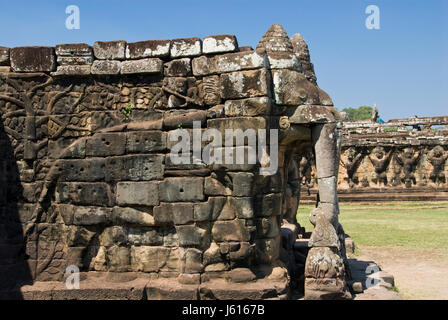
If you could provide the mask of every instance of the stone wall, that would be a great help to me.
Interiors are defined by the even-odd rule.
[[[420,118],[394,119],[381,124],[370,121],[343,121],[344,132],[338,186],[339,198],[343,201],[373,201],[396,200],[448,200],[448,160],[448,117],[424,117]],[[303,181],[311,189],[310,196],[304,193],[304,198],[312,199],[317,192],[315,185],[315,170],[308,165],[314,162],[310,154],[302,161]]]
[[[313,216],[318,229],[330,232],[327,239],[319,240],[320,232],[312,238],[317,253],[339,262],[334,271],[319,272],[319,262],[312,260],[307,276],[312,285],[308,297],[346,297],[343,244],[336,235],[342,232],[339,224],[335,183],[324,179],[337,176],[339,151],[337,123],[340,119],[328,95],[317,86],[307,47],[300,34],[289,39],[282,26],[273,25],[255,49],[239,47],[236,38],[230,35],[168,40],[156,40],[128,43],[124,41],[96,42],[93,47],[85,44],[62,44],[55,47],[0,48],[0,89],[2,172],[0,239],[0,278],[2,289],[36,281],[62,281],[67,266],[76,265],[87,276],[104,272],[148,276],[146,298],[287,298],[290,291],[293,270],[304,274],[304,260],[299,268],[291,256],[297,234],[297,222],[291,220],[292,243],[286,243],[281,229],[286,210],[297,211],[284,191],[295,177],[287,171],[295,153],[310,145],[318,145],[326,199]],[[279,129],[278,154],[279,169],[272,175],[260,175],[260,168],[268,167],[274,141],[263,150],[263,157],[255,162],[225,164],[209,163],[197,157],[194,145],[187,164],[172,161],[173,134],[184,129],[190,134],[197,124],[224,135],[226,129]],[[229,145],[234,156],[241,151],[246,155],[254,149],[246,143],[237,141]],[[174,279],[178,285],[172,293],[168,279]],[[210,148],[216,153],[220,147],[212,144]],[[74,292],[66,291],[66,299]]]

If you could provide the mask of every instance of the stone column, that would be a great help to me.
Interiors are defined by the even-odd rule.
[[[319,124],[312,127],[312,139],[315,152],[319,194],[320,201],[318,207],[312,210],[310,217],[310,221],[315,227],[309,242],[310,250],[307,258],[305,270],[305,299],[347,299],[351,297],[345,281],[346,276],[344,239],[344,232],[338,220],[339,213],[337,191],[337,181],[342,133],[335,122],[325,124]]]

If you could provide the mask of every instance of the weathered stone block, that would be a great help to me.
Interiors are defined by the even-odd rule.
[[[237,40],[234,35],[216,35],[212,36],[208,36],[204,38],[203,43],[203,53],[208,54],[214,53],[233,52],[237,50],[238,46]]]
[[[54,76],[87,76],[91,74],[91,66],[89,65],[60,65],[62,66],[58,66],[56,72],[52,72],[51,75]]]
[[[264,263],[271,264],[278,259],[280,251],[280,237],[275,237],[277,238],[259,239],[256,240],[256,251],[257,259],[260,263]]]
[[[257,158],[257,151],[255,147],[249,146],[235,146],[237,147],[217,148],[214,149],[220,149],[220,151],[213,150],[212,152],[217,152],[222,154],[222,159],[221,163],[212,163],[212,170],[215,171],[225,170],[230,171],[252,171],[256,169],[259,165]],[[229,154],[226,158],[226,149]]]
[[[154,207],[154,218],[157,225],[171,224],[180,225],[191,223],[193,222],[194,218],[193,203],[161,203],[160,206]]]
[[[266,195],[257,197],[256,204],[256,215],[259,216],[277,216],[281,214],[282,202],[282,194],[268,194],[270,195]]]
[[[5,66],[9,65],[10,61],[10,49],[6,47],[0,47],[0,66]]]
[[[124,272],[129,271],[130,267],[130,248],[123,246],[112,245],[114,246],[107,248],[107,259],[109,271],[116,272]]]
[[[229,117],[244,116],[250,116],[269,115],[271,108],[272,100],[266,97],[260,97],[258,98],[252,98],[236,100],[227,100],[224,105],[225,115]]]
[[[342,257],[338,254],[336,249],[332,249],[327,247],[315,247],[310,249],[307,257],[305,269],[305,276],[308,278],[340,278],[344,277],[345,273],[344,263],[343,262]]]
[[[105,177],[106,181],[122,181],[126,180],[137,181],[145,181],[159,179],[163,178],[164,170],[163,165],[164,157],[161,155],[134,155],[136,156],[128,155],[130,156],[112,157],[108,157],[105,162],[106,172]]]
[[[180,269],[181,273],[198,273],[202,272],[204,267],[202,263],[202,251],[199,250],[194,248],[189,248],[187,249],[186,249],[183,255],[182,263]]]
[[[247,52],[240,52],[210,57],[203,56],[193,59],[192,64],[193,74],[196,76],[202,76],[212,74],[216,74],[235,71],[255,69],[268,67],[269,64],[265,53],[260,51],[249,51]]]
[[[241,173],[229,173],[230,178],[231,176],[233,188],[232,195],[235,197],[241,197],[250,196],[254,195],[255,191],[254,180],[254,175],[255,174],[251,173],[239,172]]]
[[[207,234],[207,230],[194,225],[180,225],[175,227],[178,235],[179,241],[179,246],[203,246],[207,244],[209,240]]]
[[[224,182],[219,180],[217,177],[212,175],[213,176],[207,177],[205,178],[204,183],[204,191],[206,195],[231,195],[232,191],[230,187],[226,186]]]
[[[119,182],[117,185],[116,196],[116,200],[119,205],[134,205],[155,206],[159,204],[159,189],[158,182]]]
[[[85,207],[77,206],[73,208],[73,225],[88,225],[107,224],[111,222],[112,214],[111,209],[102,207]]]
[[[126,49],[126,59],[138,59],[150,57],[165,57],[169,56],[170,51],[171,41],[169,40],[150,40],[146,41],[141,41],[132,43],[128,43]]]
[[[95,232],[89,230],[88,228],[79,226],[68,226],[67,231],[66,237],[67,241],[66,244],[70,247],[85,247],[89,245],[89,243],[95,234]]]
[[[101,42],[99,41],[94,43],[93,51],[96,59],[103,60],[125,60],[126,42],[124,41],[115,41]]]
[[[188,201],[202,201],[204,198],[204,186],[203,188],[204,178],[168,178],[160,183],[160,197],[161,201],[171,202]]]
[[[163,231],[158,228],[129,228],[128,236],[128,240],[131,245],[144,246],[156,246],[163,245],[163,241],[164,237]]]
[[[318,177],[319,198],[320,202],[327,203],[337,204],[338,202],[337,187],[337,176],[331,176],[333,177],[319,178]]]
[[[63,139],[54,140],[50,140],[48,143],[48,150],[50,158],[71,159],[76,159],[85,158],[85,150],[86,142],[87,138],[79,139],[75,140],[71,139]]]
[[[279,235],[280,229],[277,217],[268,217],[266,218],[256,219],[256,224],[258,236],[261,238],[271,238],[275,237]]]
[[[244,220],[236,219],[229,221],[217,221],[213,223],[212,232],[212,239],[217,242],[228,241],[250,241],[250,235],[248,231],[245,227]]]
[[[68,159],[60,160],[58,164],[61,169],[60,176],[62,181],[72,181],[76,182],[79,181],[92,182],[104,180],[105,174],[104,170],[105,166],[105,160],[100,158],[96,159]]]
[[[95,60],[91,67],[91,74],[98,75],[116,75],[120,73],[121,67],[121,63],[120,61],[110,60]]]
[[[241,219],[250,219],[254,217],[254,202],[252,198],[250,197],[229,197],[229,199],[231,206],[236,209],[235,210],[237,217]]]
[[[194,205],[194,217],[195,221],[207,221],[216,220],[222,210],[223,207],[226,202],[226,197],[209,197],[207,202],[198,203]]]
[[[233,117],[231,118],[225,118],[211,119],[207,120],[207,129],[213,128],[218,130],[221,132],[223,139],[226,137],[226,130],[233,129],[234,131],[234,136],[236,136],[235,131],[240,129],[242,133],[249,129],[253,129],[252,136],[256,142],[257,140],[257,129],[266,129],[267,125],[266,118],[262,117]],[[232,146],[236,146],[247,145],[247,142],[239,141],[244,139],[238,139],[234,137]]]
[[[108,156],[121,155],[125,153],[126,141],[126,134],[122,133],[102,133],[100,134],[96,134],[86,141],[86,156],[101,157]]]
[[[171,45],[170,54],[172,58],[180,57],[197,56],[201,54],[201,40],[198,38],[186,38],[184,39],[176,39],[172,40]]]
[[[88,44],[82,43],[78,43],[74,44],[60,44],[56,45],[55,50],[56,55],[61,56],[92,56],[93,52],[92,47],[91,48]]]
[[[312,83],[308,81],[304,75],[297,71],[283,69],[281,70],[273,70],[272,73],[274,88],[274,95],[275,103],[281,105],[292,105],[296,106],[304,104],[311,104],[320,105],[320,89]]]
[[[55,71],[56,67],[56,61],[54,53],[54,49],[51,47],[15,47],[10,50],[10,54],[11,66],[14,72],[48,72]]]
[[[159,131],[146,131],[142,132],[130,132],[126,133],[127,137],[126,148],[127,153],[148,153],[156,151],[162,151],[166,149],[166,133]]]
[[[147,226],[155,226],[155,221],[153,215],[149,212],[145,212],[151,210],[146,209],[146,210],[127,207],[123,208],[124,207],[113,207],[113,219],[115,223],[120,224],[125,224],[129,225],[146,227]]]
[[[298,59],[294,53],[290,52],[270,52],[266,55],[268,55],[269,64],[271,69],[289,69],[294,70],[301,71],[301,65]]]
[[[84,205],[113,206],[114,202],[114,198],[109,186],[105,183],[58,183],[56,190],[56,201],[60,203],[69,203],[73,204]]]
[[[64,66],[73,65],[71,66],[82,65],[89,66],[93,63],[94,59],[93,56],[57,56],[57,62],[59,66]]]
[[[243,98],[261,96],[267,96],[271,93],[268,86],[269,80],[269,76],[265,68],[257,70],[234,72],[220,75],[221,91],[221,98],[226,99]]]
[[[164,64],[164,75],[170,77],[185,77],[190,75],[191,73],[191,59],[189,58],[183,58],[181,59],[176,59],[168,62]]]
[[[144,74],[142,73],[151,74],[158,74],[163,72],[163,61],[157,58],[148,58],[144,59],[129,61],[123,61],[121,65],[121,74]]]
[[[180,111],[165,113],[165,117],[163,123],[164,128],[171,129],[178,129],[180,125],[184,128],[193,128],[193,121],[200,121],[201,125],[205,123],[207,116],[207,111],[202,110],[196,111]]]

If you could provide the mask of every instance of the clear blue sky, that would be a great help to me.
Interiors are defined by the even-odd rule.
[[[240,45],[250,45],[254,47],[271,24],[282,24],[290,36],[300,32],[309,43],[312,61],[315,65],[319,86],[328,92],[338,108],[377,104],[384,119],[414,116],[448,115],[448,0],[292,0],[258,1],[240,0],[194,0],[118,1],[114,0],[24,1],[0,0],[0,45],[11,47],[29,45],[51,45],[81,42],[92,44],[99,40],[125,40],[129,42],[152,39],[168,39],[229,33],[237,36]],[[65,8],[69,5],[78,5],[81,13],[81,30],[66,30],[65,25],[66,15]],[[369,30],[365,27],[366,7],[372,3],[380,8],[380,30]]]

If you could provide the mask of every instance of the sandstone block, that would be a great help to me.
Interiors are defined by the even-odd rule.
[[[212,229],[212,239],[217,242],[228,241],[250,241],[250,235],[248,231],[245,227],[243,220],[236,219],[229,221],[218,221],[214,222]]]
[[[178,235],[179,241],[179,246],[204,246],[208,242],[207,235],[207,230],[194,225],[180,225],[175,227]]]
[[[246,116],[253,116],[268,115],[270,112],[272,100],[266,97],[259,97],[257,98],[252,98],[236,100],[227,100],[224,105],[224,109],[225,115],[229,117]]]
[[[256,215],[259,216],[266,216],[264,217],[273,216],[277,216],[281,214],[282,202],[282,194],[267,194],[269,195],[265,195],[257,197],[256,206]]]
[[[9,65],[10,61],[10,49],[6,47],[0,47],[0,66],[5,66]]]
[[[116,197],[117,204],[122,205],[134,205],[155,206],[159,204],[159,187],[157,182],[120,182],[117,184]]]
[[[241,173],[229,173],[229,177],[230,176],[232,180],[233,188],[232,195],[235,197],[241,197],[250,196],[254,195],[255,191],[254,180],[254,175],[255,174],[251,173],[239,172]]]
[[[203,53],[208,54],[228,52],[233,52],[237,50],[238,46],[237,40],[234,35],[216,35],[212,36],[208,36],[204,38],[203,43]]]
[[[234,72],[220,75],[221,91],[221,97],[225,99],[244,98],[260,96],[268,96],[270,91],[268,85],[269,79],[266,69],[261,69],[257,70]]]
[[[11,66],[14,72],[48,72],[55,71],[56,67],[56,61],[54,53],[54,49],[51,47],[15,47],[10,50],[10,54]]]
[[[156,151],[162,151],[166,149],[166,133],[159,131],[145,131],[141,132],[130,132],[126,133],[127,137],[126,148],[127,153],[148,153]]]
[[[140,228],[142,227],[134,228],[129,228],[128,237],[129,244],[139,246],[158,246],[163,245],[164,241],[163,242],[164,236],[163,231],[159,228]]]
[[[159,179],[163,177],[164,172],[163,163],[164,159],[163,155],[128,155],[130,156],[112,157],[105,158],[105,177],[106,181],[123,181],[127,180],[134,181],[145,181]]]
[[[257,260],[261,263],[265,263],[270,264],[274,262],[274,261],[278,259],[280,251],[280,239],[281,238],[277,237],[276,238],[260,239],[256,240],[256,250]]]
[[[120,61],[110,60],[95,60],[91,67],[91,73],[95,75],[116,75],[120,73],[121,67],[121,63]]]
[[[203,56],[193,59],[192,64],[193,75],[200,76],[245,70],[255,69],[268,67],[269,63],[265,54],[259,51],[249,51],[245,52],[239,52],[209,57]]]
[[[154,207],[154,218],[157,225],[171,224],[180,225],[185,224],[192,223],[194,219],[193,203],[161,203],[160,206]]]
[[[294,53],[290,52],[270,52],[266,55],[268,55],[269,65],[271,69],[287,69],[296,70],[300,72],[301,70],[301,65],[298,59]]]
[[[105,183],[58,183],[57,185],[55,197],[57,202],[62,203],[68,203],[80,205],[84,205],[113,206],[114,202],[113,196],[111,191],[109,185]]]
[[[318,178],[319,198],[321,203],[322,202],[336,204],[338,203],[337,186],[337,177],[335,176],[331,176],[333,177]]]
[[[76,182],[79,181],[92,182],[99,181],[103,180],[105,176],[104,172],[105,160],[100,158],[98,159],[67,159],[61,160],[55,165],[56,169],[61,168],[60,176],[63,181],[72,181]]]
[[[74,44],[60,44],[56,45],[55,50],[56,55],[59,56],[88,56],[92,56],[93,52],[92,48],[87,44],[83,43],[78,43]]]
[[[294,105],[296,106],[304,104],[313,105],[320,105],[320,89],[312,83],[307,80],[305,76],[297,71],[284,69],[280,70],[273,70],[272,73],[274,88],[274,95],[275,103],[281,105]]]
[[[108,224],[111,220],[112,216],[111,209],[102,207],[85,207],[77,206],[73,208],[73,225],[87,225]]]
[[[142,209],[139,209],[127,207],[124,208],[120,207],[113,207],[113,217],[115,222],[119,224],[124,224],[136,226],[141,226],[146,227],[155,226],[155,220],[152,214],[147,212]]]
[[[51,75],[54,76],[87,76],[91,74],[91,66],[89,65],[60,65],[62,66],[58,66],[56,72],[52,72]]]
[[[99,41],[94,43],[93,51],[96,59],[103,60],[125,60],[126,42],[124,41],[113,41],[103,42]]]
[[[126,140],[126,135],[123,133],[102,133],[100,134],[96,134],[86,141],[86,156],[101,157],[119,155],[125,154]]]
[[[201,202],[194,205],[194,217],[195,221],[205,221],[216,220],[222,210],[222,209],[226,202],[226,197],[209,197],[207,202]]]
[[[158,58],[147,58],[145,59],[136,60],[128,61],[123,61],[121,65],[121,74],[138,74],[142,73],[151,74],[158,74],[163,72],[163,61]]]
[[[165,57],[169,56],[170,51],[171,41],[169,40],[150,40],[146,41],[141,41],[132,43],[128,43],[126,49],[126,59],[139,59],[151,57]]]
[[[200,38],[186,38],[184,39],[176,39],[172,40],[171,45],[170,54],[172,58],[182,57],[197,56],[201,54],[202,47]]]
[[[166,178],[160,185],[160,197],[161,201],[172,202],[177,202],[200,201],[204,199],[204,191],[203,184],[204,182],[203,178]]]
[[[90,66],[93,62],[94,61],[93,56],[57,56],[57,62],[59,66],[76,65],[88,65]]]
[[[165,63],[164,68],[164,75],[170,77],[185,77],[190,75],[191,73],[191,59],[189,58],[180,58],[182,59],[177,59],[169,61],[170,62]]]
[[[266,218],[256,219],[256,223],[258,235],[261,238],[273,238],[279,235],[280,229],[280,228],[277,217],[268,217]]]
[[[193,248],[189,248],[187,249],[186,249],[183,256],[183,260],[181,266],[181,272],[186,273],[201,273],[204,267],[202,263],[202,253],[200,250]]]

